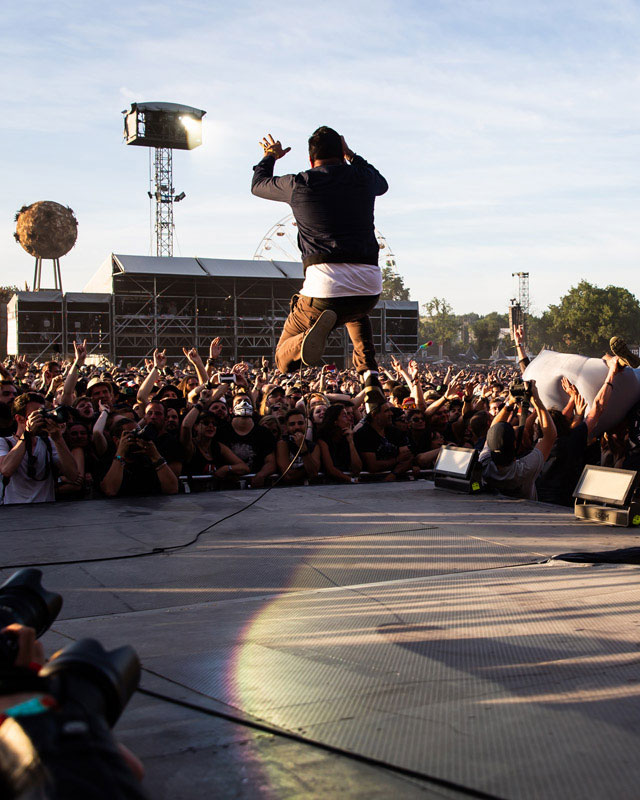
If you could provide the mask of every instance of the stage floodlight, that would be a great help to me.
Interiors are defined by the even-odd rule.
[[[638,471],[618,469],[590,465],[586,465],[573,493],[575,500],[574,512],[577,518],[605,524],[628,527],[633,526],[640,526],[640,505]]]
[[[175,196],[174,200],[175,202],[179,202],[183,200],[186,196],[185,192],[182,192]]]
[[[479,492],[481,488],[481,468],[478,462],[478,451],[472,448],[466,448],[449,445],[443,445],[440,450],[434,468],[434,483],[437,488],[442,488],[460,492],[471,493]]]
[[[162,148],[190,150],[202,145],[202,119],[206,112],[200,109],[173,103],[157,103],[132,103],[131,108],[124,116],[124,132],[126,144],[131,145]]]

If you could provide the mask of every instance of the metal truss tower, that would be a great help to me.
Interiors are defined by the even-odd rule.
[[[155,150],[154,158],[150,160],[148,197],[155,205],[155,237],[155,256],[173,257],[174,217],[173,204],[186,198],[184,191],[174,196],[172,150],[190,150],[202,145],[202,119],[206,111],[189,106],[163,102],[146,103],[132,103],[130,111],[122,111],[124,118],[124,137],[127,145],[143,146]]]
[[[518,302],[525,316],[529,314],[530,297],[529,290],[529,272],[519,272],[515,273],[512,273],[512,277],[518,277]]]
[[[153,173],[150,177],[151,189],[149,193],[152,200],[155,204],[155,256],[173,256],[173,236],[174,232],[173,209],[174,198],[172,158],[172,148],[162,148],[155,148],[155,155],[152,166]]]

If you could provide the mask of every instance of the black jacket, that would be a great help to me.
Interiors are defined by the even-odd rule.
[[[298,242],[304,267],[318,263],[347,263],[378,264],[379,247],[374,230],[374,198],[387,192],[388,184],[378,171],[357,154],[349,165],[345,164],[315,167],[300,173],[273,177],[275,159],[268,155],[255,166],[251,190],[253,194],[263,198],[287,203],[291,206],[298,228]]]

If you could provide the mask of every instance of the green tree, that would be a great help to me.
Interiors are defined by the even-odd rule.
[[[459,331],[461,322],[453,313],[451,305],[443,298],[434,297],[422,306],[426,312],[426,316],[420,318],[419,332],[422,342],[432,340],[438,345],[442,344],[446,349]]]
[[[637,344],[640,340],[640,304],[635,296],[623,287],[609,286],[602,288],[593,285],[586,281],[582,281],[576,286],[571,288],[567,294],[563,296],[558,305],[551,305],[543,315],[541,322],[549,344],[564,352],[578,352],[586,355],[599,356],[608,349],[609,339],[614,334],[620,336],[630,343]]]
[[[382,287],[381,299],[386,300],[410,300],[409,289],[404,286],[403,278],[389,266],[384,266],[381,271],[382,273]]]
[[[12,286],[8,285],[6,286],[0,286],[0,303],[8,303],[12,296],[18,292],[19,290],[17,286]]]
[[[480,317],[473,323],[472,328],[475,340],[475,347],[480,357],[488,357],[498,344],[500,329],[508,327],[508,315],[499,313],[494,311],[482,317]]]

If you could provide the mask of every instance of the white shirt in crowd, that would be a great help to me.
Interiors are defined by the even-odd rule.
[[[48,450],[44,440],[36,435],[34,452],[35,468],[33,479],[27,474],[28,456],[26,452],[20,465],[4,486],[0,485],[0,503],[8,504],[50,502],[55,501],[55,478],[60,463],[55,445],[50,441],[52,463],[47,474]],[[15,436],[9,437],[0,437],[0,457],[4,456],[12,450],[17,441]]]

